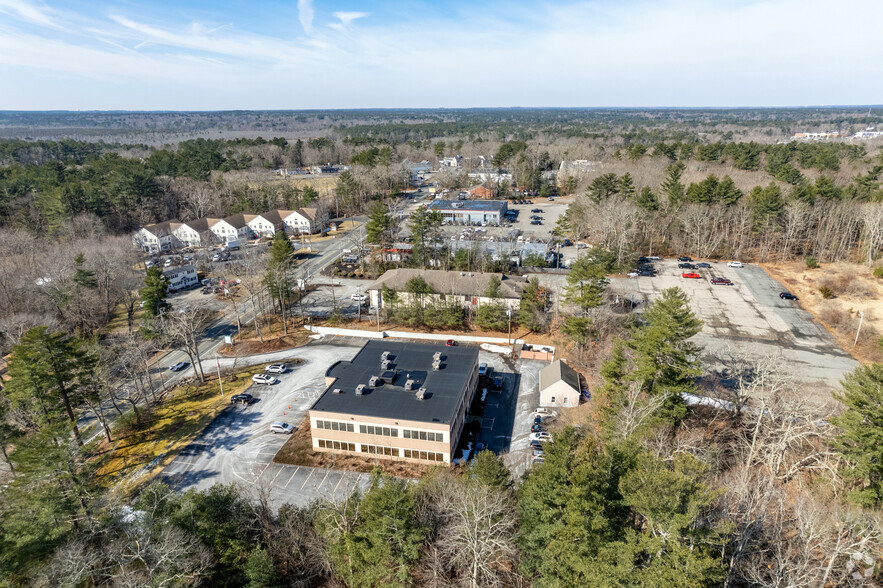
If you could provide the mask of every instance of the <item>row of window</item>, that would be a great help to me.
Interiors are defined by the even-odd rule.
[[[354,443],[350,443],[335,441],[319,439],[318,442],[319,447],[329,449],[333,449],[354,452],[356,451]]]
[[[354,432],[354,425],[351,423],[333,421],[321,420],[316,420],[316,428],[330,430],[339,431]]]
[[[400,454],[398,448],[387,447],[383,446],[378,446],[362,444],[361,447],[361,451],[365,453],[377,454],[398,457]]]
[[[430,432],[404,429],[403,432],[403,437],[409,439],[415,439],[439,442],[443,442],[444,438],[443,433]]]
[[[442,462],[443,460],[443,454],[434,452],[421,451],[405,449],[403,450],[405,458],[409,458]]]
[[[398,437],[398,429],[394,428],[368,425],[360,425],[360,433],[364,434],[368,434],[385,436]]]

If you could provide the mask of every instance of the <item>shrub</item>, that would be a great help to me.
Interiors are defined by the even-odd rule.
[[[820,286],[818,290],[824,299],[830,299],[834,297],[834,290],[830,286],[824,285],[826,286]]]
[[[811,269],[815,269],[819,267],[819,266],[818,262],[816,258],[812,256],[805,257],[805,261],[807,268]]]
[[[873,276],[876,278],[883,278],[883,266],[879,266],[873,269]]]

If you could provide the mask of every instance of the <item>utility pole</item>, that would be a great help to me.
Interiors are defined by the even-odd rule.
[[[219,382],[220,389],[220,393],[222,397],[224,396],[223,387],[220,369],[219,359],[217,355],[216,356],[216,360],[217,370]]]
[[[507,308],[508,327],[507,338],[507,344],[511,344],[511,322],[512,312],[511,308]]]

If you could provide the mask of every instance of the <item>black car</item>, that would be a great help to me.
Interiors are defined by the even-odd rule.
[[[237,394],[232,396],[231,395],[230,403],[251,404],[254,398],[251,394]]]
[[[697,269],[695,268],[697,267],[690,263],[679,263],[678,266],[681,269]]]
[[[570,246],[572,245],[572,241],[569,239],[565,238],[563,242],[563,246]]]
[[[695,268],[710,269],[712,266],[710,264],[703,262],[695,264]]]
[[[642,271],[638,274],[642,277],[656,277],[657,273],[657,272],[650,270],[644,270],[646,271]]]
[[[643,256],[638,258],[638,263],[645,263],[651,261],[646,257]]]
[[[531,427],[531,433],[534,433],[541,432],[544,430],[541,424],[536,424]]]
[[[790,300],[795,300],[795,301],[799,300],[799,298],[791,293],[786,291],[787,292],[781,292],[779,295],[781,299]]]
[[[543,211],[542,209],[536,208],[534,209],[532,209],[531,212],[536,213],[542,213]]]
[[[691,262],[693,261],[692,258],[691,258],[687,256],[681,256],[683,257],[679,257],[677,261],[682,262]]]
[[[533,225],[542,225],[542,221],[538,220],[532,220],[530,224]]]
[[[531,441],[529,446],[533,449],[543,449],[543,445],[542,442],[538,441]]]

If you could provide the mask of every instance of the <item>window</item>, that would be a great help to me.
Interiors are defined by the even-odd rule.
[[[554,404],[556,400],[555,396],[552,396],[551,399],[551,403]]]
[[[421,451],[405,449],[404,452],[404,457],[406,458],[440,462],[444,461],[444,457],[442,453]]]
[[[403,437],[411,439],[424,440],[436,442],[443,442],[444,438],[443,433],[411,430],[403,430]]]
[[[398,448],[361,444],[361,451],[364,453],[392,456],[399,457],[400,453]]]
[[[365,434],[377,435],[394,437],[398,437],[398,429],[396,428],[385,427],[369,425],[360,425],[360,433]]]
[[[322,420],[316,420],[316,428],[321,429],[340,431],[350,432],[354,432],[354,425],[350,423]]]
[[[354,443],[349,443],[329,440],[319,439],[318,441],[318,445],[320,448],[331,449],[355,452],[356,451]]]
[[[562,401],[564,405],[567,405],[568,403],[568,398],[565,396]]]

